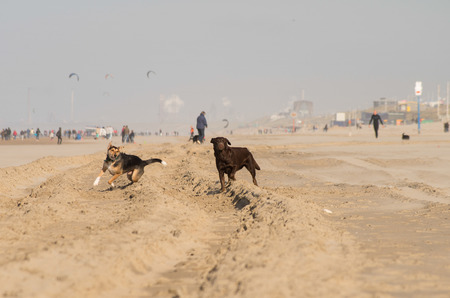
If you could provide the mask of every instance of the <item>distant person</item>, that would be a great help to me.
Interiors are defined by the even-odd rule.
[[[129,143],[130,140],[129,139],[130,130],[128,126],[129,125],[125,125],[124,130],[124,137],[123,137],[125,142],[128,143]]]
[[[36,133],[36,140],[40,140],[39,139],[41,132],[39,128],[37,128]]]
[[[106,140],[107,136],[107,132],[105,128],[106,127],[102,127],[101,129],[100,127],[100,138],[105,138]]]
[[[62,144],[62,130],[60,126],[59,129],[56,134],[56,135],[58,139],[57,144]]]
[[[323,129],[324,132],[327,132],[328,130],[328,126],[326,123]]]
[[[122,143],[126,142],[125,141],[125,125],[123,125],[121,132]]]
[[[204,142],[205,136],[205,128],[207,128],[207,122],[205,116],[205,111],[202,111],[200,115],[197,118],[197,123],[196,127],[198,131],[199,138],[199,142],[202,143]]]
[[[446,132],[446,134],[449,130],[449,124],[450,123],[446,122],[444,124],[444,132]]]
[[[377,114],[376,109],[373,113],[369,122],[369,129],[371,124],[373,121],[373,125],[375,133],[376,138],[378,138],[378,133],[379,123],[381,123],[384,127],[383,121],[379,115]]]
[[[129,135],[129,141],[130,143],[134,143],[134,139],[135,135],[134,130],[131,130],[131,131]]]
[[[194,130],[193,126],[190,126],[190,137],[189,141],[193,140],[194,134]]]
[[[110,142],[112,139],[112,138],[114,131],[112,127],[113,126],[107,126],[106,129],[106,137]]]

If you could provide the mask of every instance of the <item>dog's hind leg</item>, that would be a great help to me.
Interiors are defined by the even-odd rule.
[[[132,182],[133,182],[132,177],[132,176],[134,172],[134,170],[127,173],[127,178]]]
[[[253,166],[249,165],[245,165],[245,166],[250,173],[252,177],[254,185],[258,186],[256,178],[256,171],[254,165]]]
[[[142,176],[144,174],[144,170],[142,169],[136,169],[132,172],[131,179],[129,179],[133,182],[137,182]]]

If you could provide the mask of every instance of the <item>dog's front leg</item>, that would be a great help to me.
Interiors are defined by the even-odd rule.
[[[221,192],[224,192],[225,190],[225,181],[224,172],[220,171],[219,172],[219,177],[221,185]]]
[[[231,178],[230,174],[228,174],[228,180],[226,186],[226,187],[230,187],[232,183],[232,180],[235,180]]]
[[[120,174],[116,174],[107,182],[113,187],[115,186],[113,182],[115,180],[120,176]]]
[[[228,182],[227,187],[231,186],[232,185],[232,181],[236,181],[235,174],[236,173],[233,169],[228,175]]]
[[[105,172],[106,171],[102,170],[99,175],[94,182],[93,185],[96,186],[99,184],[100,179]]]

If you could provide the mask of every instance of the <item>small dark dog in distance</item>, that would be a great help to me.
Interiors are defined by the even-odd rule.
[[[191,141],[191,139],[193,143],[195,143],[200,144],[199,135],[194,135],[190,137],[188,141]]]
[[[402,133],[402,140],[409,140],[410,138],[410,136],[405,134],[406,133]]]
[[[216,166],[219,173],[219,177],[221,185],[221,192],[225,191],[225,179],[224,174],[228,175],[228,187],[231,183],[231,180],[235,180],[235,173],[245,166],[252,176],[254,185],[258,185],[256,179],[256,170],[260,170],[259,166],[248,149],[243,147],[230,147],[231,143],[227,138],[221,137],[215,137],[217,138],[212,138],[210,142],[213,144],[214,154],[216,161]]]
[[[200,144],[199,137],[199,135],[191,135],[188,141],[193,141],[191,142],[196,143]]]

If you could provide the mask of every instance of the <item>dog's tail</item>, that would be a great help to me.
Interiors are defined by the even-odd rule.
[[[144,161],[146,166],[147,165],[157,162],[160,163],[165,166],[168,164],[164,161],[160,159],[156,158],[152,158]]]

